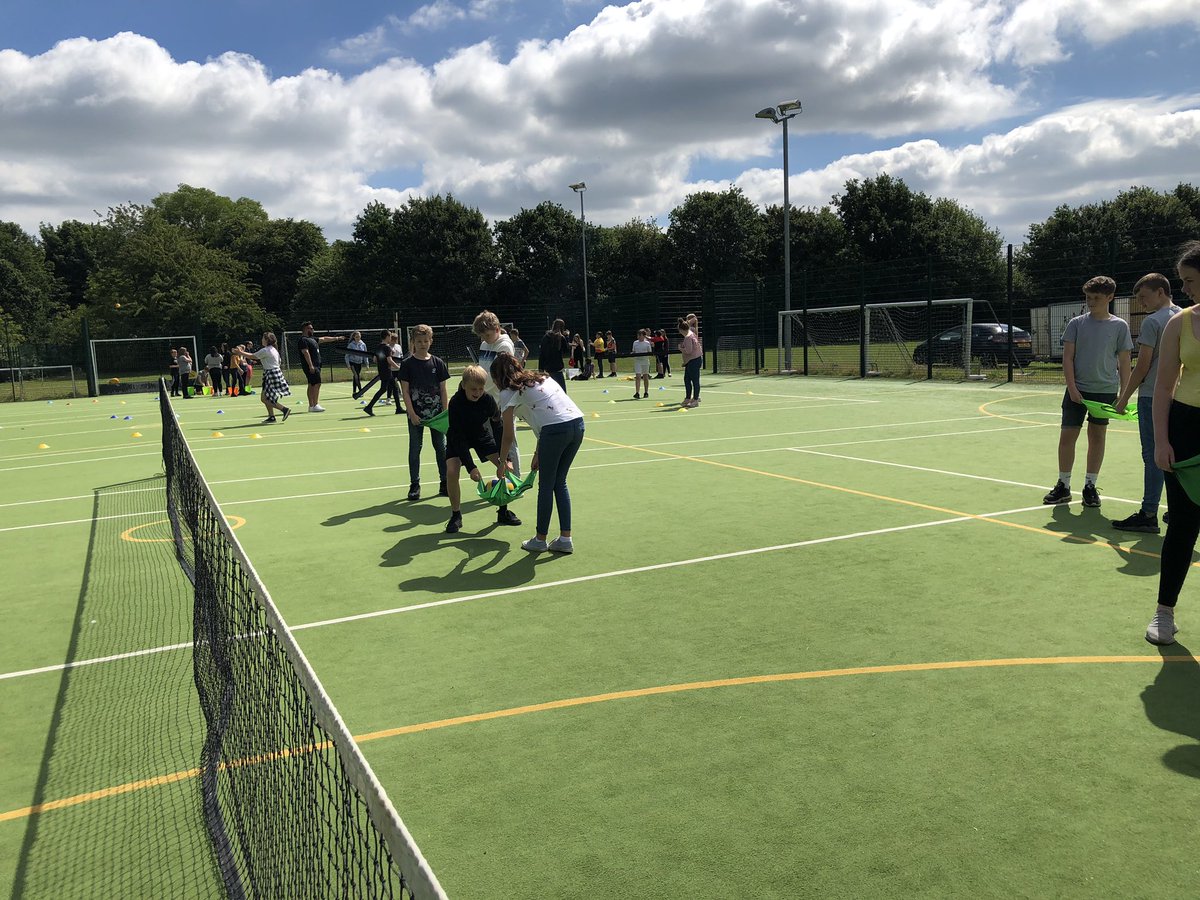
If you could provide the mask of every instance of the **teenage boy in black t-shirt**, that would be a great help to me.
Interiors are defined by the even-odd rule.
[[[394,372],[398,371],[399,366],[392,356],[392,349],[397,337],[394,332],[381,332],[380,343],[374,354],[375,362],[377,367],[379,387],[369,403],[363,409],[369,416],[374,416],[373,408],[378,400],[393,389],[394,381]]]
[[[429,353],[433,342],[433,332],[430,326],[422,324],[415,327],[410,337],[411,352],[401,363],[398,373],[404,404],[408,412],[410,488],[407,496],[410,501],[420,500],[420,485],[419,470],[424,431],[422,422],[442,412],[448,406],[447,385],[450,375],[445,361]],[[434,429],[430,429],[440,481],[439,496],[447,496],[446,473],[446,439],[442,433]]]
[[[471,450],[496,465],[499,460],[498,449],[490,422],[500,414],[496,400],[486,390],[486,375],[482,367],[471,365],[464,370],[460,387],[449,402],[448,431],[446,437],[446,482],[451,505],[451,517],[445,529],[448,533],[459,532],[462,522],[459,477],[462,469],[466,469],[473,481],[480,482],[482,476],[471,455]]]

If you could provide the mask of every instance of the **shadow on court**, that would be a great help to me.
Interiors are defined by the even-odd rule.
[[[1116,571],[1122,574],[1144,577],[1158,575],[1161,561],[1157,556],[1161,548],[1161,539],[1158,535],[1138,534],[1135,542],[1131,545],[1124,543],[1138,533],[1115,532],[1103,509],[1083,508],[1077,513],[1067,504],[1052,506],[1051,521],[1044,525],[1045,529],[1063,534],[1063,541],[1067,543],[1098,543],[1111,547],[1120,564]],[[1129,550],[1141,551],[1132,554]]]
[[[1147,718],[1156,727],[1189,738],[1191,742],[1177,746],[1163,755],[1162,762],[1171,770],[1193,778],[1200,778],[1200,663],[1181,642],[1169,646],[1156,648],[1164,660],[1153,682],[1142,691],[1141,697]]]

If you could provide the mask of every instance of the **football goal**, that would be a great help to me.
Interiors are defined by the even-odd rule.
[[[91,367],[99,394],[158,391],[158,378],[165,377],[170,381],[169,370],[172,349],[187,348],[193,361],[192,372],[193,381],[198,367],[203,366],[203,356],[198,355],[195,337],[191,335],[101,339],[91,340],[89,350]]]
[[[480,341],[473,331],[473,324],[432,325],[433,337],[432,353],[444,360],[452,371],[460,371],[466,366],[477,362],[477,353]],[[406,328],[406,351],[411,348],[412,331],[413,326]],[[501,328],[507,332],[513,328],[512,322],[501,322]],[[531,346],[531,354],[537,352]]]
[[[0,402],[8,400],[49,400],[63,398],[75,398],[79,396],[75,370],[74,366],[68,365],[58,366],[0,367]]]
[[[931,357],[935,366],[961,373],[963,377],[974,377],[979,366],[970,342],[976,302],[972,297],[930,301],[907,301],[849,305],[779,312],[779,369],[782,373],[790,352],[792,369],[814,374],[864,377],[878,375],[904,376],[920,374]]]

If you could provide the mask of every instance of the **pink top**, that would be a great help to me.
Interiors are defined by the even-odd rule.
[[[689,331],[687,335],[683,338],[680,344],[680,348],[682,359],[685,364],[691,360],[701,357],[703,355],[702,346],[696,336],[694,331]]]

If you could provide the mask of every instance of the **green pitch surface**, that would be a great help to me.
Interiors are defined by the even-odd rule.
[[[406,421],[381,407],[369,419],[340,383],[324,389],[325,414],[295,413],[286,424],[264,425],[258,396],[175,402],[196,457],[254,565],[451,897],[627,897],[1188,896],[1200,881],[1195,810],[1200,802],[1200,668],[1190,653],[1194,583],[1181,599],[1179,644],[1159,651],[1142,640],[1155,600],[1161,538],[1114,531],[1108,522],[1136,510],[1143,482],[1136,426],[1110,424],[1100,510],[1081,508],[1082,444],[1073,505],[1044,508],[1040,499],[1055,478],[1060,388],[705,376],[700,408],[679,412],[679,376],[637,401],[623,378],[569,384],[586,417],[587,436],[570,476],[576,553],[527,555],[518,544],[533,533],[534,494],[514,503],[522,528],[497,526],[494,508],[467,499],[462,532],[448,536],[431,446],[424,448],[421,501],[409,502]],[[0,669],[0,865],[16,897],[208,896],[215,882],[195,810],[199,717],[190,698],[189,599],[164,538],[156,401],[147,396],[0,407],[0,563],[5,571]],[[518,432],[526,462],[533,434]]]

